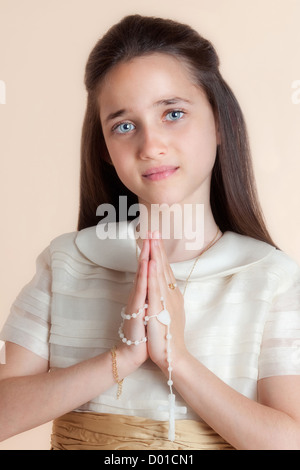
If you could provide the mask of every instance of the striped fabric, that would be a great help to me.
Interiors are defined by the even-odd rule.
[[[235,389],[251,399],[257,400],[257,381],[261,378],[277,375],[300,375],[300,268],[287,255],[262,242],[227,231],[220,240],[200,258],[190,278],[185,296],[186,327],[185,334],[187,347],[193,355],[220,378]],[[1,340],[14,342],[49,360],[50,367],[64,368],[107,351],[118,342],[118,330],[121,320],[120,311],[127,301],[137,266],[134,226],[122,221],[119,225],[119,239],[99,240],[95,227],[57,237],[38,257],[36,274],[33,279],[20,293],[15,301],[0,336]],[[81,406],[80,410],[103,413],[111,413],[143,417],[159,420],[168,420],[166,411],[158,411],[159,406],[166,404],[168,393],[165,376],[150,360],[124,380],[121,398],[116,400],[116,386]],[[179,288],[183,292],[186,279],[191,270],[194,260],[171,264]],[[176,419],[199,419],[189,407],[187,415],[177,415]],[[187,405],[177,397],[178,407]]]

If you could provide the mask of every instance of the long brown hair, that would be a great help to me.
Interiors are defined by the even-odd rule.
[[[111,28],[97,43],[90,54],[86,67],[85,83],[88,94],[86,115],[83,124],[81,150],[80,201],[78,230],[95,225],[100,221],[96,214],[97,207],[103,203],[110,203],[114,205],[118,217],[119,196],[124,195],[128,197],[128,206],[138,202],[137,197],[123,185],[110,161],[102,132],[97,101],[99,87],[108,71],[117,64],[147,54],[160,52],[173,55],[185,61],[198,84],[205,92],[212,107],[219,130],[220,139],[211,182],[211,205],[215,221],[223,232],[228,230],[264,241],[275,246],[267,230],[257,195],[246,127],[242,111],[232,91],[222,77],[219,70],[219,58],[212,44],[189,26],[167,19],[131,15],[126,17]]]

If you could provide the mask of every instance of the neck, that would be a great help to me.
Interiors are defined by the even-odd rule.
[[[162,237],[166,254],[170,263],[183,261],[197,257],[208,244],[213,240],[216,235],[218,228],[213,216],[210,205],[196,204],[188,204],[184,205],[176,204],[169,206],[166,204],[154,204],[147,206],[141,203],[139,222],[137,229],[139,236],[137,240],[138,246],[142,248],[142,240],[147,237],[147,232],[159,231]]]

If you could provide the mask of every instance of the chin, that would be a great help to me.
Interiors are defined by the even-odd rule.
[[[175,204],[180,204],[181,199],[174,195],[169,194],[165,195],[161,195],[157,194],[150,198],[148,198],[147,203],[153,205],[153,204],[158,205],[166,204],[167,206],[171,206]]]

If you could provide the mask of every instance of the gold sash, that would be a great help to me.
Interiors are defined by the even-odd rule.
[[[70,412],[55,420],[54,419],[51,440],[51,450],[233,450],[233,447],[204,423],[192,420],[176,420],[176,438],[174,442],[168,441],[168,421],[157,421],[140,417],[121,415],[78,412]]]

